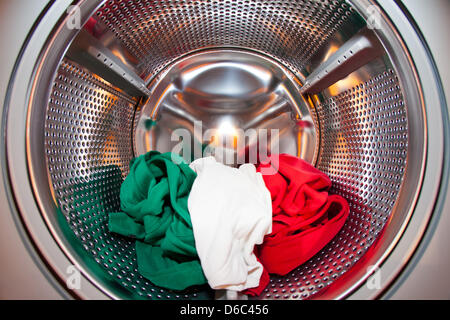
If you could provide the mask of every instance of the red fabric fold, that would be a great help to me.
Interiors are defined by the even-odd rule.
[[[341,196],[329,196],[330,199],[315,217],[305,220],[298,219],[298,221],[293,220],[292,225],[289,225],[284,228],[279,228],[280,231],[267,237],[259,250],[260,254],[259,259],[268,272],[283,275],[288,273],[311,258],[330,242],[343,226],[348,215],[349,209],[348,204]],[[311,224],[307,220],[315,220]]]
[[[349,214],[349,205],[345,199],[337,195],[328,195],[328,191],[331,186],[331,181],[328,176],[305,161],[296,157],[285,154],[271,155],[269,164],[262,164],[258,165],[258,171],[262,172],[265,183],[272,196],[273,218],[272,233],[266,236],[256,252],[260,261],[268,272],[280,275],[285,275],[312,257],[334,238],[344,224]],[[276,163],[275,174],[264,174],[271,170],[265,170],[271,163]]]

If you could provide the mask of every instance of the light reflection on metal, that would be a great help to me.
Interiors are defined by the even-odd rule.
[[[151,96],[143,107],[138,119],[134,138],[137,153],[142,154],[150,150],[169,151],[181,142],[171,140],[171,136],[174,131],[184,129],[191,133],[192,141],[187,145],[206,144],[216,147],[225,140],[231,139],[227,152],[240,153],[236,149],[239,143],[239,137],[242,130],[279,130],[276,145],[280,147],[280,152],[299,154],[308,161],[314,163],[316,155],[316,129],[310,114],[311,105],[298,93],[299,89],[298,82],[293,80],[295,77],[282,67],[266,57],[254,53],[232,49],[234,50],[208,51],[199,53],[186,57],[163,72],[163,76],[150,85]],[[303,128],[299,137],[295,119],[301,119],[310,124]],[[208,130],[209,138],[195,132],[195,122],[200,122],[204,133]],[[144,123],[149,119],[156,120],[156,125],[149,128]],[[250,139],[243,148],[248,148],[251,143]],[[258,140],[253,146],[258,148]]]

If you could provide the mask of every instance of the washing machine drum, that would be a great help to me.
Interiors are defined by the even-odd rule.
[[[27,97],[26,148],[26,171],[31,179],[15,188],[19,202],[27,188],[32,192],[36,210],[20,210],[37,243],[46,231],[51,237],[53,246],[38,246],[49,267],[65,271],[55,255],[63,253],[65,258],[81,270],[83,276],[105,295],[114,298],[175,299],[214,298],[208,287],[196,287],[181,291],[173,291],[155,286],[138,272],[134,241],[108,231],[108,213],[120,210],[120,186],[129,171],[130,160],[151,150],[179,152],[189,161],[202,155],[202,146],[213,143],[217,137],[244,132],[244,149],[262,145],[261,139],[266,139],[268,152],[290,154],[304,159],[328,175],[332,181],[331,193],[344,197],[350,205],[350,214],[343,228],[333,240],[312,258],[285,276],[272,276],[270,283],[257,299],[343,298],[361,285],[392,251],[413,214],[421,186],[426,156],[425,108],[415,67],[397,29],[377,3],[335,0],[313,1],[257,1],[114,0],[102,2],[81,2],[62,14],[36,60],[33,84]],[[233,143],[224,147],[232,165],[238,164],[239,148]],[[44,231],[33,231],[34,215],[40,217]]]

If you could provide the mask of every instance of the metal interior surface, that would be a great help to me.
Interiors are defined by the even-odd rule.
[[[293,75],[270,59],[255,53],[225,49],[218,51],[208,51],[191,55],[170,66],[169,70],[161,73],[150,86],[151,95],[138,114],[136,130],[134,136],[135,154],[140,155],[152,150],[164,152],[174,151],[179,143],[177,132],[183,133],[181,144],[190,144],[182,150],[192,150],[190,155],[183,155],[189,163],[192,159],[195,147],[217,149],[218,145],[225,150],[211,150],[227,164],[242,164],[245,159],[239,160],[239,153],[246,149],[256,150],[259,139],[256,132],[274,132],[274,136],[267,137],[268,149],[275,153],[280,152],[294,154],[314,164],[317,157],[317,132],[306,101],[299,93],[300,88]],[[246,132],[248,139],[242,149],[226,139],[230,138],[243,139]],[[242,129],[242,137],[237,133],[237,129]]]
[[[194,132],[194,121],[201,120],[205,130],[228,126],[246,129],[276,128],[280,130],[279,151],[302,157],[329,175],[333,182],[333,192],[344,196],[350,203],[351,213],[346,225],[330,244],[309,261],[284,277],[274,277],[259,299],[307,299],[321,296],[325,291],[336,290],[336,298],[345,294],[347,289],[339,289],[337,280],[344,275],[350,287],[366,276],[352,271],[367,267],[368,255],[379,263],[395,242],[410,217],[420,185],[424,159],[425,132],[419,85],[414,76],[414,70],[393,29],[386,23],[378,30],[365,30],[365,8],[371,3],[355,5],[342,1],[134,1],[113,0],[106,2],[94,12],[83,30],[84,36],[87,55],[74,54],[80,43],[75,40],[57,68],[46,103],[32,105],[33,114],[42,114],[44,126],[30,124],[29,137],[43,137],[43,144],[30,143],[29,162],[48,173],[48,181],[35,178],[35,193],[46,209],[43,213],[58,242],[69,252],[78,250],[77,258],[99,287],[112,297],[129,298],[170,299],[212,298],[211,292],[205,287],[176,292],[156,287],[138,273],[133,242],[107,232],[107,213],[118,209],[120,184],[128,172],[128,164],[132,157],[150,150],[170,151],[177,142],[170,139],[176,128]],[[356,51],[347,56],[338,49],[360,36],[362,31],[377,39],[379,45],[362,48],[373,55],[370,61],[360,60]],[[320,83],[325,88],[317,92],[301,92],[304,83],[318,83],[314,69],[340,73],[340,77]],[[349,61],[347,66],[331,68],[323,65],[326,61],[341,61],[341,56]],[[61,211],[67,219],[69,229],[64,233],[57,217]],[[137,77],[146,85],[146,90],[130,83]],[[64,240],[71,231],[75,237],[72,242]],[[51,200],[43,196],[44,191],[52,194]],[[89,268],[88,261],[95,261],[96,267]],[[125,81],[114,81],[122,74]],[[103,67],[102,77],[96,71]],[[373,45],[373,39],[363,38]]]

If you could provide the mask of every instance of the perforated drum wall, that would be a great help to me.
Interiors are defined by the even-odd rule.
[[[128,172],[128,164],[134,155],[133,135],[136,128],[136,109],[141,101],[136,97],[130,96],[85,68],[65,58],[60,66],[54,82],[46,112],[45,129],[45,151],[52,191],[61,210],[68,220],[71,229],[90,257],[117,283],[128,290],[130,296],[154,299],[179,299],[212,298],[211,292],[205,287],[176,292],[155,287],[138,273],[133,241],[108,233],[106,213],[120,209],[119,193],[121,182]],[[319,138],[317,167],[330,176],[333,182],[332,192],[342,195],[350,202],[351,214],[345,226],[334,240],[309,261],[284,277],[274,277],[259,299],[299,299],[312,298],[351,269],[377,239],[390,218],[401,189],[407,163],[409,124],[402,89],[396,73],[387,62],[382,73],[365,72],[367,80],[355,83],[350,89],[338,94],[322,95],[308,105]],[[141,78],[147,82],[156,77],[160,71],[187,54],[198,50],[227,48],[231,47],[261,53],[272,58],[299,77],[307,75],[327,47],[346,40],[340,31],[351,27],[349,21],[356,18],[354,10],[344,1],[118,1],[106,1],[93,16],[100,19],[96,27],[109,30],[132,57]]]
[[[256,1],[252,0],[232,1],[190,1],[180,0],[158,1],[122,1],[108,1],[97,11],[96,15],[104,26],[112,32],[136,59],[140,75],[144,78],[153,76],[170,63],[189,52],[200,49],[227,46],[252,49],[269,55],[282,62],[294,72],[301,72],[308,64],[311,58],[332,35],[351,20],[355,20],[352,7],[343,0],[301,1]]]

